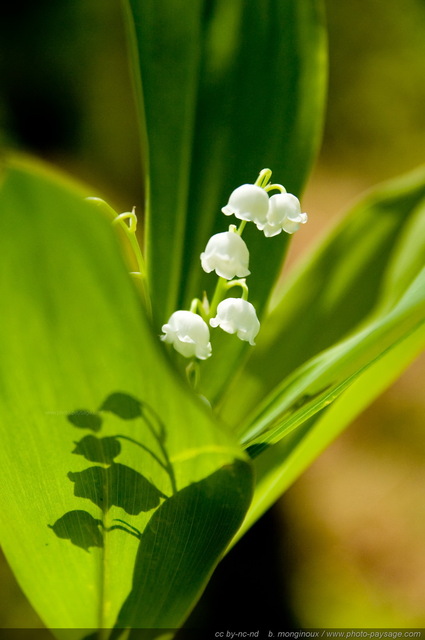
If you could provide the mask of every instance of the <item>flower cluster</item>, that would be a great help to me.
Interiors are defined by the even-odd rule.
[[[230,334],[235,334],[242,340],[254,345],[260,326],[254,306],[248,300],[248,289],[245,278],[250,275],[249,266],[249,250],[241,236],[247,222],[253,222],[266,237],[272,237],[284,232],[292,234],[307,222],[307,213],[302,213],[299,201],[294,195],[287,193],[284,187],[278,184],[270,184],[271,171],[265,168],[260,174],[255,184],[244,184],[233,191],[227,204],[221,210],[227,216],[233,215],[241,221],[239,228],[231,224],[229,230],[212,236],[200,256],[201,266],[206,273],[215,272],[219,279],[211,304],[205,296],[202,302],[197,298],[193,300],[189,311],[179,310],[173,313],[167,323],[162,326],[162,340],[173,345],[177,352],[187,358],[207,359],[212,353],[209,325],[214,328],[218,327]],[[241,288],[242,294],[240,298],[226,297],[229,289],[237,286]],[[269,197],[269,192],[275,190],[280,192]]]
[[[221,209],[225,215],[234,215],[241,220],[254,222],[259,230],[263,231],[266,237],[271,237],[279,234],[282,230],[291,235],[298,230],[301,224],[305,224],[308,218],[306,213],[302,213],[299,200],[294,195],[287,193],[282,185],[271,185],[265,188],[250,184],[244,184],[233,191],[226,206]],[[281,190],[281,193],[268,197],[267,191],[272,189]]]

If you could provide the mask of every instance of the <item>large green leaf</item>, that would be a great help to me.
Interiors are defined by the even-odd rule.
[[[1,544],[25,593],[48,627],[88,629],[118,626],[178,627],[199,596],[209,576],[238,527],[249,504],[251,488],[250,469],[240,449],[211,417],[209,411],[170,370],[157,336],[151,332],[136,291],[122,259],[110,222],[82,197],[87,194],[46,171],[13,163],[3,176],[0,193],[0,240],[2,259],[0,286],[3,299],[0,340],[0,405],[1,427],[0,471]]]
[[[289,191],[300,193],[318,146],[323,114],[325,63],[325,42],[321,0],[258,0],[254,2],[218,0],[197,0],[188,7],[184,0],[130,0],[129,29],[132,37],[135,74],[143,89],[143,125],[147,131],[147,153],[149,160],[149,194],[147,241],[148,266],[154,301],[154,318],[159,327],[176,308],[187,307],[191,299],[214,286],[214,277],[202,273],[199,256],[212,232],[225,229],[229,223],[220,213],[232,189],[245,182],[254,182],[260,169],[269,166],[274,170],[274,179],[285,184]],[[250,278],[251,298],[258,308],[263,306],[282,259],[286,243],[283,236],[268,242],[260,234],[247,231],[247,239],[251,253],[252,274]],[[206,372],[211,391],[216,392],[214,380],[224,382],[222,372],[217,373],[211,361],[211,376]],[[237,353],[232,357],[228,351],[226,375],[230,371]],[[266,247],[268,260],[262,260]]]
[[[423,247],[422,236],[425,189],[425,170],[422,168],[409,175],[378,187],[360,201],[284,286],[279,293],[278,300],[269,316],[263,321],[256,348],[250,352],[250,356],[242,373],[235,378],[222,402],[221,415],[238,430],[242,421],[247,422],[251,412],[289,376],[310,359],[352,334],[366,322],[391,310],[410,285],[423,265]],[[234,403],[235,395],[240,399]]]

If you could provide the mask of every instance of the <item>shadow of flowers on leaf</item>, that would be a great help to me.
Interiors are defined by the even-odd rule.
[[[82,510],[75,510],[67,513],[56,521],[54,525],[48,525],[59,538],[68,539],[75,545],[80,547],[88,552],[90,547],[104,547],[103,532],[98,528],[103,526],[102,521],[95,518],[87,512]]]
[[[97,412],[84,409],[79,409],[67,415],[67,419],[74,427],[99,432],[106,417],[99,412],[111,413],[123,421],[142,419],[138,426],[147,428],[151,438],[156,444],[156,451],[143,442],[124,434],[102,437],[87,434],[76,443],[72,453],[83,456],[86,460],[99,464],[77,472],[70,471],[67,475],[68,479],[74,483],[74,495],[78,498],[89,500],[101,510],[102,519],[96,519],[89,512],[82,510],[73,510],[65,514],[49,527],[60,538],[65,539],[87,551],[92,547],[103,547],[105,533],[118,529],[140,539],[140,531],[128,523],[118,518],[112,519],[120,524],[107,527],[104,522],[104,515],[113,507],[117,507],[132,516],[158,508],[162,500],[170,498],[138,471],[115,461],[122,451],[122,441],[143,450],[155,463],[160,473],[165,474],[168,479],[172,495],[177,492],[174,472],[166,447],[166,429],[156,412],[145,403],[124,392],[114,392],[107,396]]]
[[[142,416],[142,411],[143,403],[128,394],[120,392],[111,393],[102,404],[99,410],[113,413],[123,420],[130,420]]]
[[[102,425],[102,418],[97,413],[93,413],[84,409],[80,409],[73,412],[67,416],[68,421],[74,426],[80,428],[85,429],[89,429],[96,432],[100,430]]]
[[[92,503],[99,512],[99,519],[80,509],[70,511],[48,526],[56,536],[69,541],[87,552],[92,548],[108,546],[107,536],[119,531],[138,540],[138,546],[128,547],[134,551],[134,563],[131,589],[122,603],[109,639],[114,640],[131,629],[129,638],[158,639],[164,637],[164,627],[174,628],[180,622],[181,612],[188,609],[242,522],[251,497],[252,485],[251,469],[247,463],[235,460],[202,479],[178,489],[174,470],[167,448],[167,430],[156,411],[146,403],[122,392],[113,392],[101,404],[98,413],[80,410],[69,414],[68,421],[76,427],[99,432],[109,412],[122,421],[136,421],[129,432],[126,424],[122,423],[123,432],[105,437],[89,434],[77,441],[72,452],[95,464],[81,471],[68,471],[67,478],[72,482],[75,497]],[[125,441],[125,453],[136,447],[143,457],[134,456],[135,460],[148,461],[151,472],[161,486],[170,487],[165,493],[138,471],[115,460],[120,456]],[[131,517],[150,512],[147,518],[141,518],[144,527],[137,528],[138,523],[121,519],[114,509],[121,509]]]
[[[142,512],[147,512],[159,506],[161,498],[167,497],[141,474],[127,466],[117,463],[113,463],[107,468],[98,466],[92,467],[76,473],[69,472],[68,477],[74,484],[74,496],[90,500],[106,513],[112,505],[119,507],[131,515],[137,515]]]
[[[72,453],[84,456],[88,461],[95,462],[106,464],[111,464],[114,460],[121,452],[121,445],[116,437],[109,437],[99,438],[89,435],[82,438],[79,442],[75,442],[76,446]]]

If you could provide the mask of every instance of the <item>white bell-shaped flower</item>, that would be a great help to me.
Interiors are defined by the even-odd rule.
[[[217,275],[228,280],[236,276],[241,277],[249,276],[250,272],[248,268],[249,264],[249,251],[243,239],[235,232],[228,231],[213,235],[208,242],[205,250],[201,255],[201,260],[202,268],[208,273],[215,271]]]
[[[190,311],[184,310],[178,310],[172,314],[167,323],[162,326],[163,334],[160,339],[170,344],[182,355],[187,358],[194,357],[204,360],[208,358],[211,354],[210,332],[207,324],[200,316]]]
[[[257,225],[259,229],[263,231],[266,237],[271,237],[279,234],[282,230],[289,234],[295,233],[299,228],[301,224],[305,224],[308,219],[307,214],[301,212],[300,202],[297,197],[289,193],[282,193],[271,196],[269,203],[269,208],[266,223]]]
[[[256,185],[250,184],[244,184],[233,191],[226,206],[222,208],[222,212],[226,215],[235,215],[239,220],[251,221],[257,224],[265,224],[269,206],[269,198],[267,192],[262,188]]]
[[[240,298],[227,298],[218,304],[216,317],[209,320],[212,327],[219,327],[226,332],[231,334],[236,333],[241,340],[248,341],[251,345],[255,345],[254,339],[258,333],[260,328],[260,324],[254,306],[249,302]]]

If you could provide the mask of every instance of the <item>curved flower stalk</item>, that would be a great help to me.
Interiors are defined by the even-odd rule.
[[[136,235],[137,229],[137,217],[135,211],[135,207],[133,207],[131,212],[126,212],[119,214],[105,201],[96,197],[88,197],[86,200],[104,212],[111,220],[113,225],[121,228],[127,238],[135,259],[139,271],[132,271],[131,274],[140,284],[140,289],[147,314],[151,317],[152,313],[151,300],[149,293],[147,274],[145,260]]]

